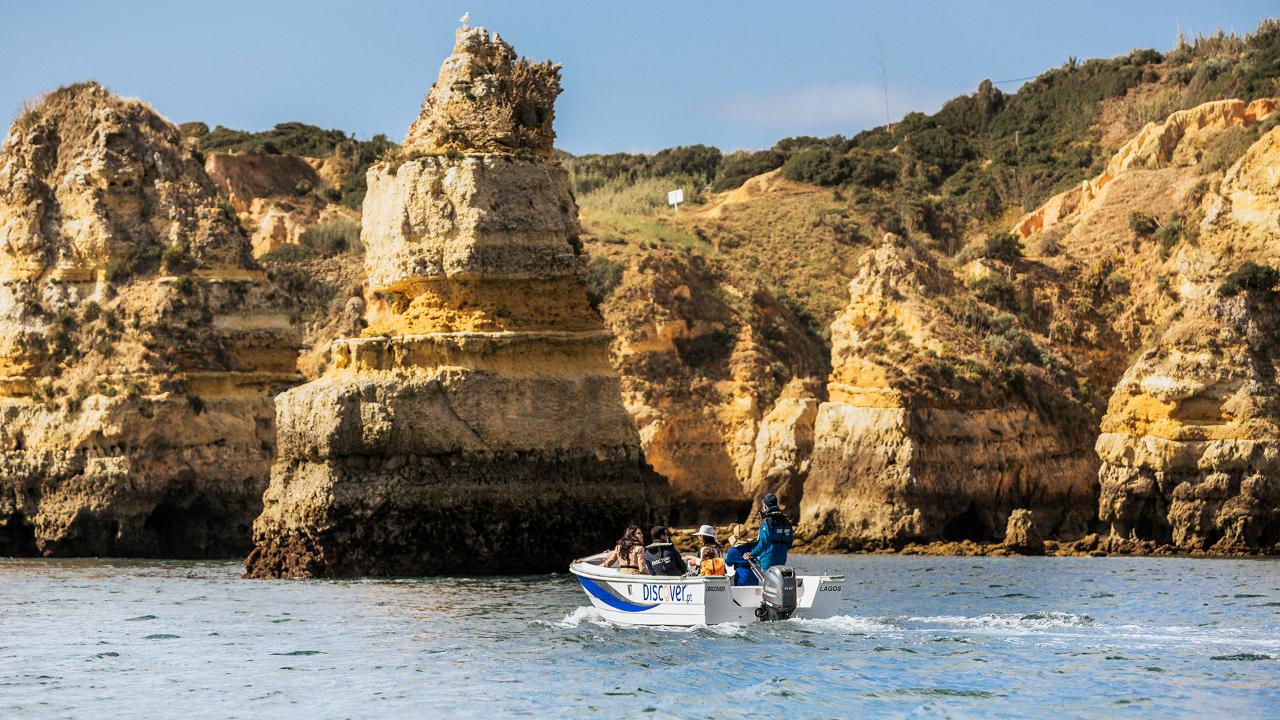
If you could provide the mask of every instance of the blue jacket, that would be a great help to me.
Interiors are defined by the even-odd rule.
[[[764,514],[760,528],[758,541],[750,551],[757,560],[762,572],[775,565],[784,565],[787,560],[788,549],[793,545],[794,533],[791,521],[779,510],[772,510]]]
[[[744,556],[750,548],[746,544],[730,547],[726,552],[724,559],[726,566],[733,568],[732,579],[732,586],[752,586],[759,585],[759,582]]]

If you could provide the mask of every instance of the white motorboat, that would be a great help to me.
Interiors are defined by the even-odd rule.
[[[578,579],[593,605],[605,619],[621,624],[671,626],[712,625],[722,623],[744,623],[762,620],[794,618],[829,618],[837,613],[842,595],[844,579],[842,575],[820,576],[797,576],[787,567],[773,567],[763,575],[763,585],[734,587],[729,576],[691,576],[683,577],[622,574],[619,570],[600,566],[607,553],[600,553],[571,564],[570,570]]]

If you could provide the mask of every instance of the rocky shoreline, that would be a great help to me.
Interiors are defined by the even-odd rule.
[[[1011,232],[885,217],[862,228],[846,212],[874,195],[849,196],[766,172],[657,224],[691,235],[687,245],[612,252],[624,239],[588,236],[579,219],[581,187],[553,141],[560,66],[529,61],[485,28],[463,27],[403,144],[359,161],[353,145],[334,146],[328,159],[278,154],[205,154],[156,110],[88,82],[51,92],[12,123],[0,155],[0,555],[230,557],[252,550],[245,567],[253,578],[556,570],[566,557],[609,545],[626,525],[740,520],[767,491],[782,496],[806,551],[942,555],[1280,555],[1280,271],[1270,265],[1280,254],[1280,98],[1218,99],[1170,112],[1098,157],[1101,173],[1052,197],[1013,224]],[[765,280],[760,258],[804,266],[783,252],[795,234],[838,247],[816,304]],[[360,168],[362,205],[337,206],[335,181]],[[750,264],[731,266],[732,251],[754,243]],[[307,242],[334,252],[298,264]],[[758,230],[781,217],[784,232]]]

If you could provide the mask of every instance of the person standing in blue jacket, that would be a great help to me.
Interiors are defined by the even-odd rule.
[[[756,558],[762,572],[766,571],[772,566],[786,564],[788,551],[794,540],[794,530],[791,522],[780,509],[777,496],[772,493],[767,493],[762,500],[761,523],[757,542],[745,555],[746,559]]]

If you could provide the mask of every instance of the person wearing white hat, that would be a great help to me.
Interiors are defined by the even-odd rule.
[[[724,562],[720,555],[720,550],[715,529],[709,525],[702,525],[694,535],[701,538],[701,544],[698,557],[699,561],[700,575],[707,576],[717,575],[721,576],[725,575],[725,567]]]

